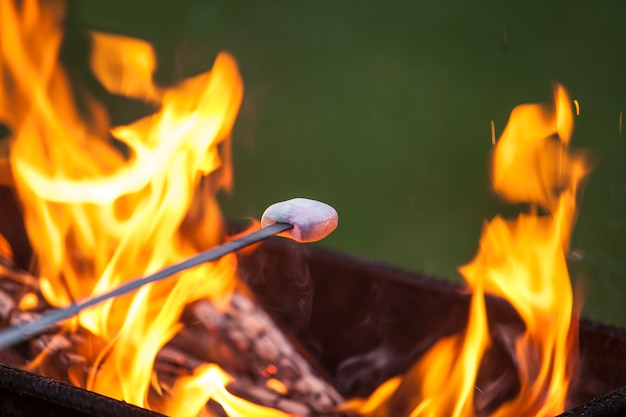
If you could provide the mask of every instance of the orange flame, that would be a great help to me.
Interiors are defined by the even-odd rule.
[[[8,125],[12,133],[9,158],[12,180],[22,202],[26,227],[39,262],[42,292],[51,305],[63,306],[81,298],[102,293],[128,279],[149,274],[217,244],[223,239],[222,217],[214,194],[220,189],[229,189],[232,181],[229,136],[242,99],[243,87],[234,58],[227,54],[219,54],[212,70],[169,88],[160,87],[151,80],[157,63],[151,46],[143,40],[92,32],[92,71],[108,92],[153,104],[159,111],[132,124],[111,129],[104,106],[82,90],[80,111],[75,99],[77,95],[59,59],[65,6],[64,1],[0,0],[0,121]],[[209,297],[220,306],[236,285],[236,258],[232,255],[180,274],[175,278],[149,286],[81,314],[69,327],[91,337],[81,353],[94,363],[89,376],[73,376],[73,382],[109,396],[146,407],[149,389],[154,380],[153,364],[158,351],[179,329],[179,316],[188,302]],[[227,376],[211,364],[207,376],[199,370],[199,378],[210,397],[230,402],[223,407],[238,410],[242,401],[226,394]],[[177,405],[198,396],[192,383],[176,384]]]
[[[232,380],[225,372],[215,365],[207,364],[198,368],[192,376],[180,378],[174,387],[172,396],[174,400],[166,411],[166,415],[197,415],[211,398],[221,404],[228,416],[282,417],[294,416],[268,407],[254,404],[232,395],[224,387]],[[192,395],[180,395],[183,394],[192,393]]]
[[[488,293],[507,299],[520,315],[526,326],[525,333],[515,341],[515,352],[521,388],[517,398],[503,405],[494,415],[498,416],[517,415],[549,416],[563,412],[571,374],[571,368],[576,358],[577,312],[573,310],[574,299],[566,262],[570,238],[577,214],[576,205],[579,186],[590,170],[583,153],[570,151],[568,147],[573,129],[573,115],[569,97],[561,85],[555,87],[555,109],[551,112],[537,105],[518,106],[512,113],[510,120],[494,152],[492,176],[496,192],[511,201],[531,203],[533,214],[521,214],[514,222],[497,216],[484,230],[479,253],[473,262],[461,269],[470,286],[482,285]],[[537,214],[541,208],[549,214],[542,216]]]
[[[505,130],[495,146],[492,162],[492,179],[495,192],[513,203],[528,203],[531,208],[531,214],[521,214],[516,220],[507,220],[498,216],[485,226],[480,242],[480,250],[473,261],[460,269],[472,294],[468,324],[463,334],[448,337],[436,343],[401,380],[393,379],[379,388],[367,401],[352,401],[347,407],[365,415],[386,416],[474,416],[476,411],[473,400],[479,366],[490,343],[484,296],[490,294],[506,299],[517,311],[525,324],[525,332],[516,339],[514,350],[520,388],[515,398],[501,405],[491,416],[549,416],[563,412],[573,365],[576,359],[577,313],[573,308],[574,300],[565,258],[576,215],[576,201],[580,183],[590,171],[584,153],[571,151],[568,147],[573,127],[573,116],[569,98],[563,87],[555,86],[555,109],[535,104],[520,105],[514,109]]]

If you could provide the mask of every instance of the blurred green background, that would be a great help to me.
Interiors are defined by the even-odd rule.
[[[225,213],[231,218],[258,217],[269,203],[298,196],[316,198],[334,205],[340,214],[340,228],[320,245],[448,279],[460,279],[456,268],[473,258],[483,222],[506,207],[490,191],[487,167],[491,145],[490,119],[499,136],[514,105],[529,102],[551,102],[553,81],[560,81],[581,104],[572,144],[590,149],[598,163],[587,185],[570,257],[572,279],[586,285],[585,315],[626,326],[626,135],[619,132],[619,116],[626,108],[626,5],[623,1],[591,0],[504,1],[500,0],[438,0],[393,2],[357,1],[118,1],[81,0],[72,4],[71,20],[80,26],[119,32],[153,41],[162,61],[159,76],[164,78],[208,70],[217,52],[226,49],[237,58],[245,84],[245,98],[234,133],[235,191],[222,199]]]

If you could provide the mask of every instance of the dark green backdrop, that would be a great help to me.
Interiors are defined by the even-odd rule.
[[[487,164],[491,146],[490,119],[499,135],[513,106],[524,102],[551,101],[551,82],[561,81],[581,106],[572,144],[590,148],[599,164],[589,180],[573,244],[572,277],[587,286],[586,315],[626,325],[626,130],[621,137],[618,130],[619,113],[626,110],[626,2],[595,0],[550,1],[444,0],[381,2],[369,1],[109,1],[81,0],[73,4],[71,19],[75,24],[143,37],[155,43],[161,57],[161,77],[207,70],[218,50],[229,50],[238,60],[247,92],[234,134],[235,193],[222,199],[228,217],[258,216],[269,203],[297,196],[316,198],[334,205],[340,214],[340,229],[322,245],[450,279],[458,279],[457,267],[473,258],[483,221],[504,207],[489,191]]]

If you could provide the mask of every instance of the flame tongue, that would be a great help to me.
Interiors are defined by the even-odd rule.
[[[498,216],[485,226],[480,242],[480,249],[474,261],[460,269],[475,297],[482,292],[507,299],[520,315],[526,326],[525,332],[515,342],[515,356],[521,388],[515,399],[501,406],[493,416],[528,415],[545,416],[557,414],[564,410],[572,365],[576,358],[574,343],[577,327],[573,306],[573,296],[565,258],[576,213],[576,199],[578,186],[588,171],[584,156],[568,151],[573,124],[571,104],[567,94],[561,86],[555,86],[555,110],[538,105],[522,105],[513,110],[510,120],[494,150],[492,172],[494,188],[498,194],[513,202],[529,204],[549,212],[543,216],[538,215],[538,208],[531,210],[534,214],[521,214],[516,220],[506,220]],[[486,341],[488,336],[483,333],[466,331],[465,341],[481,338]],[[469,327],[482,304],[473,304]],[[480,362],[484,352],[480,352],[473,360]],[[465,378],[475,381],[476,375],[467,374]]]
[[[573,294],[566,263],[566,255],[577,211],[576,206],[579,185],[590,169],[583,153],[571,152],[568,147],[573,127],[573,115],[569,98],[563,87],[558,84],[555,88],[555,112],[542,112],[543,120],[532,116],[538,107],[526,106],[517,108],[511,115],[511,122],[507,126],[494,153],[493,171],[494,187],[498,193],[514,201],[533,203],[550,212],[544,216],[522,214],[514,221],[506,221],[498,217],[489,224],[484,232],[479,253],[474,261],[462,270],[471,286],[481,279],[487,292],[507,299],[518,312],[526,325],[526,332],[516,340],[515,351],[521,389],[515,400],[502,406],[495,415],[504,416],[512,414],[546,416],[558,414],[564,410],[572,367],[576,359],[577,312],[573,310]],[[520,161],[536,161],[534,172],[526,172]],[[521,158],[508,161],[504,155],[512,151]],[[508,180],[516,176],[527,180],[521,183]],[[517,125],[527,125],[523,132],[518,131]]]
[[[545,416],[557,414],[564,410],[572,363],[576,357],[574,344],[577,327],[573,306],[573,296],[565,258],[576,213],[576,198],[578,186],[588,171],[583,155],[570,153],[567,147],[573,126],[573,117],[568,95],[560,85],[555,90],[555,107],[553,111],[539,105],[522,105],[515,109],[494,151],[492,173],[494,188],[498,194],[513,202],[531,204],[533,214],[521,214],[516,220],[506,220],[498,216],[485,226],[480,242],[480,249],[475,259],[460,270],[473,292],[474,299],[483,292],[501,297],[509,301],[519,314],[526,326],[525,332],[516,339],[514,349],[521,389],[515,399],[502,405],[493,416],[528,415]],[[487,341],[489,336],[482,332],[473,332],[468,330],[465,335],[465,343],[479,339]],[[478,311],[484,308],[483,304],[473,301],[468,329],[472,326]],[[476,374],[467,373],[463,381],[475,384]],[[480,363],[484,352],[478,350],[474,361]],[[538,208],[549,211],[547,215],[538,216]],[[473,410],[459,415],[473,415]],[[462,350],[454,356],[467,354]]]
[[[231,180],[228,139],[244,92],[234,58],[220,53],[212,70],[167,89],[151,82],[156,60],[151,46],[140,40],[98,33],[92,34],[92,68],[95,75],[111,93],[149,102],[160,108],[157,112],[130,125],[109,129],[105,108],[84,92],[85,112],[80,113],[74,101],[75,94],[57,57],[63,36],[64,1],[20,1],[0,0],[0,120],[13,131],[10,150],[11,173],[23,205],[26,226],[39,262],[42,291],[49,302],[60,307],[80,298],[103,292],[125,280],[150,273],[219,243],[222,238],[222,218],[214,196],[218,188],[229,188]],[[229,256],[189,271],[175,279],[142,288],[136,294],[120,298],[84,313],[72,326],[88,337],[80,353],[95,363],[90,376],[72,376],[78,385],[145,407],[156,353],[179,329],[178,319],[185,305],[202,297],[227,298],[235,283],[236,258]],[[128,157],[110,142],[111,134],[128,149]]]
[[[556,85],[554,110],[537,104],[522,105],[515,108],[493,154],[492,177],[494,188],[499,195],[512,202],[530,204],[531,214],[522,214],[512,221],[497,216],[485,226],[480,242],[480,249],[474,260],[460,270],[473,294],[467,329],[461,334],[446,338],[435,344],[404,377],[402,381],[390,380],[365,402],[355,402],[350,405],[362,413],[380,416],[473,416],[476,411],[474,401],[477,373],[490,342],[483,294],[490,294],[506,299],[517,311],[525,324],[525,331],[516,339],[513,347],[520,388],[515,398],[501,405],[492,416],[548,416],[558,414],[564,409],[572,368],[576,360],[577,312],[573,310],[573,295],[565,258],[576,215],[576,201],[579,185],[590,169],[583,153],[570,151],[568,147],[573,127],[573,118],[570,101],[564,88]]]

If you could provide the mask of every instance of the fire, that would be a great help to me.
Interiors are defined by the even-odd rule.
[[[217,366],[212,364],[207,364],[198,368],[192,376],[179,379],[174,387],[173,396],[174,400],[166,411],[166,415],[196,415],[210,399],[216,400],[224,409],[229,416],[283,417],[290,417],[288,414],[266,407],[251,403],[232,395],[224,388],[230,380],[229,376]],[[178,395],[180,391],[181,393],[193,392],[192,396]]]
[[[59,59],[65,6],[64,1],[0,0],[0,120],[12,130],[8,162],[0,159],[0,183],[12,182],[23,204],[25,223],[37,258],[42,292],[50,305],[65,306],[77,300],[106,291],[131,278],[146,275],[223,241],[222,217],[214,194],[232,185],[229,136],[242,99],[243,87],[234,58],[220,53],[210,71],[168,88],[153,83],[156,60],[152,47],[142,40],[102,33],[91,33],[93,73],[108,92],[151,104],[156,112],[127,126],[111,127],[104,105],[84,90],[75,89]],[[571,102],[563,87],[555,86],[555,108],[532,104],[515,107],[500,140],[495,141],[495,127],[491,121],[493,142],[492,180],[495,191],[508,202],[527,204],[530,209],[513,220],[498,216],[485,226],[476,259],[460,269],[472,294],[468,324],[463,332],[438,341],[403,378],[390,379],[366,401],[353,400],[342,407],[362,415],[451,416],[475,416],[476,378],[492,343],[484,298],[486,294],[504,298],[514,307],[526,326],[513,347],[520,389],[513,398],[498,406],[492,416],[555,415],[564,409],[572,367],[576,358],[577,315],[565,257],[576,216],[578,190],[589,169],[585,154],[568,149],[574,122]],[[87,311],[63,329],[82,336],[76,348],[93,366],[87,375],[69,371],[69,377],[75,384],[149,409],[149,392],[162,390],[153,368],[157,353],[180,330],[179,317],[188,304],[206,297],[221,307],[237,285],[235,256],[226,256],[218,261],[192,269],[173,279],[152,285]],[[174,415],[197,415],[212,398],[231,416],[286,416],[283,412],[250,403],[227,392],[230,376],[215,364],[205,364],[168,387],[167,397],[156,409]],[[31,309],[38,302],[32,293],[20,300],[20,308]],[[0,238],[0,253],[11,253],[7,243]],[[33,369],[45,361],[45,356],[33,361]]]
[[[219,54],[211,71],[186,80],[173,87],[160,87],[151,80],[157,63],[151,46],[143,40],[92,32],[92,72],[110,93],[148,102],[159,110],[127,126],[110,127],[105,107],[82,89],[77,93],[59,59],[65,6],[64,1],[0,0],[0,120],[12,130],[9,158],[10,178],[22,202],[26,227],[37,258],[43,294],[51,305],[66,306],[73,301],[104,292],[128,279],[149,274],[221,242],[223,238],[222,217],[215,198],[216,191],[231,187],[229,136],[242,99],[243,87],[234,58],[227,54]],[[180,328],[179,317],[185,305],[202,298],[210,298],[219,306],[237,285],[235,256],[227,256],[216,262],[200,266],[167,281],[147,286],[134,293],[90,310],[65,327],[83,336],[84,343],[76,348],[94,364],[88,375],[69,374],[74,384],[148,408],[148,393],[154,381],[154,357]],[[222,372],[219,377],[202,377],[203,388],[228,401],[224,386],[228,380]],[[185,390],[183,383],[176,385],[177,402],[196,396],[196,389]],[[213,364],[210,375],[217,372]]]
[[[525,324],[525,331],[516,338],[513,348],[520,388],[516,396],[498,407],[491,416],[550,416],[563,412],[573,365],[576,359],[577,315],[566,260],[571,231],[575,222],[577,197],[581,182],[590,171],[584,153],[570,150],[569,144],[573,127],[573,116],[571,102],[564,88],[558,84],[555,88],[555,105],[553,109],[537,104],[520,105],[513,110],[508,123],[494,150],[492,162],[492,180],[495,192],[510,202],[527,204],[531,209],[512,220],[497,216],[485,226],[480,241],[480,249],[474,260],[460,269],[472,294],[468,324],[464,332],[438,341],[401,380],[394,379],[385,384],[367,402],[355,401],[348,406],[368,415],[449,416],[473,416],[476,412],[474,400],[479,367],[491,343],[483,294],[490,294],[506,299],[515,309]]]
[[[520,106],[515,109],[494,153],[492,177],[496,192],[510,201],[530,204],[533,209],[531,214],[523,214],[513,221],[496,217],[486,228],[481,239],[481,248],[475,260],[461,270],[470,285],[484,285],[485,292],[507,299],[517,311],[526,325],[525,333],[515,341],[515,352],[521,388],[517,398],[499,409],[494,415],[509,415],[513,412],[524,415],[548,416],[563,412],[573,364],[576,358],[577,312],[573,309],[574,299],[566,262],[571,234],[577,213],[577,199],[580,184],[590,170],[583,153],[572,151],[568,148],[573,128],[573,114],[569,98],[562,85],[555,88],[555,110],[550,112],[537,105]],[[534,170],[528,172],[527,166],[533,166]],[[537,215],[541,210],[547,215]]]

